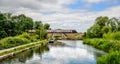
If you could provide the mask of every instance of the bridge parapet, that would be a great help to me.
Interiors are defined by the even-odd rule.
[[[77,33],[49,33],[47,34],[48,38],[60,37],[62,39],[68,39],[72,40],[77,39],[81,39],[84,35],[85,34]]]

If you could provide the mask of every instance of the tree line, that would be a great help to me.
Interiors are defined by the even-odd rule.
[[[47,24],[44,24],[40,21],[35,21],[31,18],[27,16],[26,16],[23,14],[17,15],[13,15],[10,13],[0,13],[0,39],[10,36],[15,36],[23,33],[24,32],[28,31],[26,30],[30,30],[34,29],[38,31],[39,33],[41,31],[40,35],[41,33],[42,35],[45,31],[45,30],[49,29],[50,25],[46,23]]]
[[[84,44],[92,45],[92,46],[96,48],[104,51],[108,53],[109,54],[105,54],[104,56],[98,58],[97,60],[97,64],[120,64],[120,18],[116,18],[114,17],[110,18],[106,16],[99,16],[101,17],[97,17],[95,21],[94,25],[89,28],[86,33],[86,39],[83,40]]]
[[[97,17],[95,20],[95,24],[88,29],[86,35],[87,37],[92,38],[102,38],[104,34],[115,32],[120,31],[120,19],[119,18],[115,18],[115,17],[110,18],[106,16],[99,16],[101,17]]]

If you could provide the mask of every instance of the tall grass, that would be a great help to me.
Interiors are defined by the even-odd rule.
[[[30,48],[35,46],[36,45],[42,44],[40,45],[45,46],[47,44],[46,40],[41,40],[43,41],[38,41],[33,43],[29,43],[15,48],[4,52],[0,53],[0,56],[14,52],[27,48]]]
[[[93,47],[103,50],[107,52],[114,51],[120,51],[120,41],[116,40],[111,40],[101,39],[95,38],[97,39],[86,39],[82,40],[84,41],[84,44],[92,45]]]
[[[120,40],[120,30],[119,32],[115,32],[111,33],[111,32],[108,33],[103,35],[103,38],[107,39]]]
[[[118,40],[102,39],[96,39],[98,38],[94,39],[84,39],[84,44],[92,45],[94,47],[105,51],[109,53],[108,54],[102,57],[101,57],[97,60],[97,64],[120,64],[120,41]]]
[[[3,39],[0,40],[0,50],[9,48],[21,45],[26,44],[28,43],[37,41],[37,36],[36,35],[32,35],[27,33],[22,33],[24,34],[13,37],[7,37]]]
[[[117,51],[115,52],[113,52],[102,57],[98,58],[97,63],[98,64],[120,64],[120,50],[119,52]]]

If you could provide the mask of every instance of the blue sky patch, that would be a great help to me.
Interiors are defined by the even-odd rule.
[[[72,4],[67,5],[64,7],[68,8],[73,9],[77,10],[75,9],[81,9],[79,10],[83,9],[81,10],[87,10],[100,11],[104,10],[111,7],[120,5],[120,1],[116,2],[103,2],[95,3],[91,3],[83,2],[78,0],[78,1]]]

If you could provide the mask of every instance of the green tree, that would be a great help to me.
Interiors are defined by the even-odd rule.
[[[26,31],[33,29],[39,30],[40,35],[39,33],[39,35],[42,37],[40,37],[41,39],[45,38],[46,33],[46,29],[49,29],[50,25],[48,24],[43,25],[41,21],[38,21],[34,22],[32,18],[28,17],[23,14],[17,15],[13,15],[10,13],[0,13],[0,39],[8,36],[13,36],[18,35]]]
[[[46,29],[44,29],[44,26],[40,26],[42,27],[38,27],[40,28],[36,30],[36,34],[39,35],[39,39],[41,40],[46,38],[47,36]]]
[[[48,30],[50,27],[50,26],[47,22],[45,25],[44,23],[44,28]]]
[[[111,27],[112,32],[114,32],[118,31],[120,26],[119,27],[120,23],[119,25],[119,20],[116,18],[114,17],[110,19],[109,20],[107,24],[107,26]]]
[[[98,24],[101,28],[105,26],[109,20],[110,19],[106,16],[103,17],[101,16],[99,17],[97,17],[95,21],[95,25]]]
[[[107,26],[104,26],[102,29],[102,33],[104,34],[105,33],[111,32],[111,27]]]
[[[41,21],[35,21],[34,25],[34,29],[39,29],[39,27],[43,25]]]
[[[96,25],[92,26],[89,30],[88,28],[86,36],[92,38],[98,38],[102,37],[102,33],[101,28],[99,25]]]

